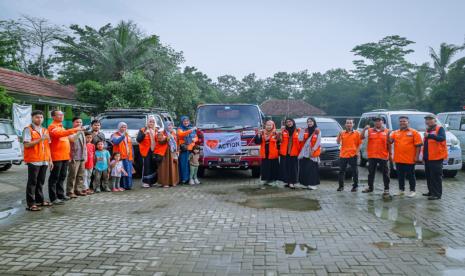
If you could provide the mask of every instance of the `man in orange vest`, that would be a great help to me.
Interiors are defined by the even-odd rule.
[[[416,197],[415,163],[420,162],[419,156],[422,144],[421,136],[416,130],[409,127],[409,120],[407,116],[399,116],[399,129],[392,132],[389,138],[389,142],[394,145],[394,152],[393,161],[395,162],[399,185],[399,189],[398,196],[403,196],[405,192],[405,179],[409,179],[410,191],[409,197]]]
[[[374,127],[370,128],[368,124],[363,130],[361,134],[361,140],[367,138],[367,146],[368,164],[369,162],[368,171],[368,187],[362,193],[369,193],[373,192],[374,188],[374,182],[376,170],[379,164],[383,175],[384,191],[383,196],[389,196],[389,187],[390,181],[388,169],[388,163],[390,150],[390,146],[388,139],[390,133],[389,129],[386,129],[383,124],[383,118],[379,117],[374,118]]]
[[[68,163],[70,159],[70,144],[68,136],[84,130],[83,126],[67,130],[63,127],[62,123],[64,119],[64,113],[58,110],[53,110],[51,114],[54,121],[49,125],[48,129],[51,139],[50,150],[51,148],[51,155],[53,162],[53,168],[50,174],[48,182],[49,197],[53,204],[59,205],[64,204],[64,201],[70,199],[65,195],[65,191],[63,185],[67,175]]]
[[[448,150],[446,142],[446,133],[443,127],[437,125],[435,115],[431,114],[426,116],[425,117],[425,123],[427,128],[424,136],[423,157],[425,165],[425,171],[428,189],[428,193],[422,195],[427,196],[429,200],[437,200],[441,198],[442,194],[442,185],[443,163],[448,157]]]
[[[24,129],[23,133],[24,153],[24,160],[27,164],[28,168],[28,178],[26,190],[26,194],[27,210],[32,211],[39,211],[41,210],[39,206],[50,206],[51,204],[44,200],[43,191],[43,185],[45,181],[46,173],[48,167],[53,168],[53,165],[50,153],[50,139],[47,128],[42,127],[44,116],[42,111],[37,110],[32,112],[32,123]]]
[[[352,192],[356,192],[358,187],[358,174],[357,159],[358,159],[361,142],[361,137],[359,132],[353,129],[354,123],[353,119],[346,119],[345,130],[340,132],[337,138],[337,143],[341,145],[339,163],[340,161],[339,183],[339,187],[336,191],[343,191],[344,185],[345,174],[348,164],[351,168],[353,183]]]

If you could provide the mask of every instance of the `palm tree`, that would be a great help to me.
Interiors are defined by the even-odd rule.
[[[446,80],[447,73],[447,69],[453,64],[452,60],[455,55],[465,48],[465,46],[459,46],[451,44],[441,43],[440,48],[438,53],[430,46],[430,55],[433,61],[434,69],[437,75],[438,81],[440,84]]]

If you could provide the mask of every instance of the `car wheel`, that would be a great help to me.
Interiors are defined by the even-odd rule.
[[[261,174],[260,169],[260,167],[254,167],[250,170],[252,170],[252,176],[253,178],[257,178],[260,177],[260,172]]]
[[[5,164],[4,166],[0,167],[0,171],[5,171],[9,170],[12,166],[12,164]]]
[[[201,178],[205,176],[205,169],[206,171],[205,167],[199,167],[198,169],[197,176]]]
[[[444,170],[443,173],[444,177],[451,178],[455,177],[458,174],[458,170]]]

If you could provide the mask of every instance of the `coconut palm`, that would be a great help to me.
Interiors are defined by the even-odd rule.
[[[449,67],[453,64],[452,60],[455,55],[465,48],[465,46],[459,46],[451,44],[441,43],[440,48],[438,53],[430,46],[430,55],[433,61],[433,65],[437,76],[438,82],[442,83],[446,80],[447,72]]]

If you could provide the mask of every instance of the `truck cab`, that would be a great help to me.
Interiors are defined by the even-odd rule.
[[[201,154],[199,171],[199,175],[203,175],[206,169],[237,168],[235,169],[251,170],[253,177],[260,177],[260,171],[261,160],[259,152],[261,146],[254,143],[254,139],[258,130],[263,124],[263,114],[258,105],[246,104],[204,104],[197,107],[195,126],[197,127],[197,132],[201,149]],[[203,155],[204,141],[203,136],[207,133],[221,133],[223,132],[234,132],[240,134],[241,144],[241,153],[232,155],[206,156]]]

